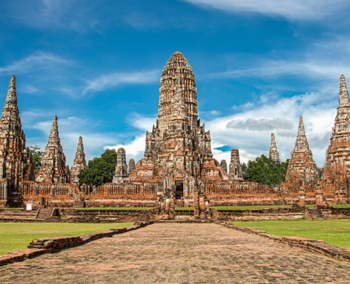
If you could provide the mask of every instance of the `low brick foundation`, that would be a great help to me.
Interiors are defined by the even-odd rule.
[[[35,239],[28,245],[28,249],[21,250],[12,252],[6,255],[0,256],[0,265],[4,265],[10,263],[26,260],[24,259],[28,258],[32,258],[38,256],[42,254],[56,252],[65,249],[85,244],[92,241],[102,238],[108,237],[112,237],[114,235],[141,228],[153,223],[154,222],[141,222],[125,228],[117,228],[102,232],[91,234],[87,234],[79,236],[62,237],[46,238]]]
[[[264,231],[253,227],[246,227],[236,226],[231,223],[220,223],[225,227],[244,232],[251,234],[255,234],[263,237],[268,238],[277,242],[287,244],[291,246],[296,246],[314,253],[322,254],[331,257],[335,259],[346,261],[350,261],[350,251],[336,246],[325,243],[323,240],[318,240],[298,237],[290,236],[280,236],[268,234]]]
[[[304,210],[300,210],[289,207],[282,207],[280,208],[251,209],[227,210],[219,210],[211,209],[213,213],[213,218],[218,220],[225,221],[244,221],[267,220],[282,220],[299,219],[304,218]]]

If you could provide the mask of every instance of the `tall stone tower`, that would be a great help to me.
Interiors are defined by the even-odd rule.
[[[173,116],[173,107],[174,99],[181,91],[180,99],[184,101],[179,102],[184,111],[185,111],[186,121],[189,127],[196,130],[198,123],[197,96],[196,82],[192,68],[189,63],[181,53],[177,51],[169,60],[163,69],[162,75],[160,80],[159,99],[158,114],[159,126],[159,130],[161,134],[166,130],[169,130]]]
[[[128,175],[126,159],[126,153],[124,148],[119,148],[117,151],[117,163],[115,169],[115,174],[113,179],[113,183],[120,183],[127,179],[128,179]]]
[[[226,160],[222,159],[224,160],[221,160],[220,165],[225,172],[226,174],[227,172],[227,164]]]
[[[229,167],[229,177],[230,181],[244,181],[243,177],[242,170],[240,162],[239,151],[238,149],[232,149],[231,152],[231,159]]]
[[[79,175],[80,171],[87,168],[85,157],[83,142],[82,136],[80,136],[74,161],[70,172],[70,182],[78,185],[79,183]]]
[[[298,135],[296,141],[295,146],[292,152],[290,161],[289,162],[286,174],[286,183],[292,183],[301,184],[305,183],[305,186],[311,185],[317,181],[317,176],[318,172],[317,167],[313,159],[313,156],[311,151],[306,137],[305,132],[303,121],[303,117],[300,115],[299,122]]]
[[[57,120],[57,115],[55,115],[52,124],[47,146],[46,147],[41,161],[41,165],[38,170],[36,175],[35,182],[60,183],[69,183],[70,179],[69,174],[69,170],[66,166],[66,158],[63,151],[60,141]]]
[[[332,132],[330,140],[330,144],[327,151],[326,164],[325,163],[322,179],[327,181],[327,183],[332,183],[336,184],[342,181],[346,178],[350,178],[350,105],[349,96],[345,79],[344,75],[341,75],[340,80],[339,101],[339,105],[335,119],[334,127],[332,128]]]
[[[275,141],[275,137],[274,133],[271,133],[271,143],[270,147],[269,156],[272,160],[274,164],[278,164],[280,163],[279,154],[277,150],[276,142]]]
[[[205,126],[200,124],[198,117],[197,102],[197,94],[196,83],[193,71],[189,63],[180,52],[175,52],[168,61],[163,69],[162,75],[160,81],[158,113],[158,118],[155,125],[153,125],[152,132],[146,132],[146,141],[144,158],[140,160],[136,166],[136,170],[131,173],[129,177],[131,181],[149,181],[162,183],[164,188],[176,191],[177,199],[181,196],[191,196],[195,185],[195,181],[209,179],[214,180],[227,180],[228,176],[222,169],[217,161],[212,158],[210,131],[205,131]]]
[[[130,159],[129,162],[129,175],[130,175],[132,171],[136,168],[134,159]]]
[[[34,180],[34,169],[30,152],[29,147],[26,147],[26,142],[25,135],[22,129],[21,120],[19,116],[19,111],[17,102],[16,83],[16,79],[14,75],[12,75],[10,81],[9,89],[7,95],[0,122],[0,179],[5,179],[10,180],[14,187],[16,189],[20,181],[27,180]],[[7,196],[8,192],[1,193],[5,199]]]

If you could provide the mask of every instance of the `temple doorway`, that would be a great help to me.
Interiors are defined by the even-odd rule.
[[[178,201],[179,200],[183,198],[183,181],[175,181],[176,190],[175,193],[175,197]]]

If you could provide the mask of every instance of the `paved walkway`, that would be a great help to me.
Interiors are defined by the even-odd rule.
[[[337,261],[330,258],[306,252],[298,248],[291,248],[283,244],[276,243],[270,240],[236,231],[214,224],[155,224],[141,229],[112,237],[98,240],[82,246],[65,250],[55,254],[48,254],[21,262],[0,267],[0,283],[152,283],[327,283],[331,282],[344,283],[350,283],[350,263]]]

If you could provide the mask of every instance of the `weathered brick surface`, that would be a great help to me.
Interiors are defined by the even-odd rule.
[[[211,142],[210,131],[205,131],[205,124],[201,125],[198,115],[196,82],[192,68],[189,63],[180,52],[175,52],[171,57],[164,67],[161,78],[159,93],[159,101],[158,118],[151,132],[146,132],[146,146],[144,156],[137,164],[135,169],[129,176],[130,181],[136,183],[147,182],[157,182],[162,184],[162,190],[165,195],[165,191],[177,192],[175,195],[176,199],[182,199],[184,203],[194,202],[194,196],[195,184],[228,180],[228,176],[216,160],[212,158]]]
[[[79,175],[80,171],[87,168],[85,157],[83,142],[83,140],[82,136],[80,136],[74,161],[70,172],[70,179],[71,183],[78,185],[79,183]]]
[[[327,150],[327,156],[322,177],[321,187],[327,199],[336,203],[350,203],[350,187],[349,183],[350,173],[350,130],[349,125],[350,103],[347,87],[344,75],[341,75],[340,80],[339,100],[339,104],[330,140],[330,144]]]
[[[60,142],[58,127],[57,118],[56,114],[53,119],[47,146],[46,147],[43,156],[41,160],[41,164],[36,174],[35,181],[41,183],[41,182],[50,183],[70,183],[70,175],[68,167],[66,165],[66,158],[63,152],[63,149]]]
[[[291,158],[289,162],[286,174],[285,182],[280,186],[286,191],[291,192],[298,193],[302,186],[308,196],[309,193],[314,196],[315,187],[317,180],[318,172],[316,164],[313,159],[313,156],[311,151],[305,134],[305,130],[302,116],[300,116],[299,121],[298,135],[296,141],[295,146],[292,152]]]
[[[275,137],[274,133],[271,133],[271,141],[269,153],[269,157],[271,158],[275,165],[280,163],[279,155],[276,144]]]
[[[124,148],[119,148],[117,152],[117,162],[115,168],[115,172],[113,180],[113,183],[121,183],[128,180],[128,173],[126,159],[126,153]]]
[[[34,180],[34,169],[31,154],[28,146],[27,148],[25,135],[22,129],[21,120],[19,116],[19,111],[17,102],[16,83],[16,78],[12,74],[8,91],[0,122],[0,199],[8,200],[11,206],[17,205],[17,200],[11,200],[15,197],[18,185],[22,180]]]
[[[334,283],[346,283],[350,278],[350,264],[346,262],[339,262],[325,256],[311,253],[295,247],[291,247],[262,237],[233,230],[214,224],[156,224],[142,229],[131,231],[109,238],[99,239],[88,244],[53,254],[47,254],[18,263],[8,265],[0,268],[0,283],[37,283],[43,279],[49,283],[204,283]]]
[[[244,221],[267,220],[291,220],[304,218],[304,210],[294,210],[296,209],[285,207],[287,208],[270,208],[262,209],[240,210],[213,210],[213,215],[216,220],[233,221]]]
[[[138,222],[133,225],[128,227],[122,228],[114,228],[107,231],[97,233],[81,235],[81,236],[58,237],[50,238],[43,238],[35,239],[28,245],[28,249],[21,250],[12,252],[6,255],[0,256],[0,265],[3,265],[11,263],[26,260],[24,259],[35,257],[42,254],[60,251],[60,250],[82,245],[92,241],[97,240],[102,238],[111,237],[115,235],[142,228],[153,223],[151,222]]]
[[[231,156],[229,168],[229,177],[230,181],[244,181],[243,176],[242,170],[240,162],[239,154],[239,150],[237,149],[232,149],[231,152]]]
[[[225,223],[224,226],[230,228],[240,231],[246,232],[246,233],[258,235],[272,240],[281,243],[287,244],[291,246],[299,247],[306,250],[316,253],[325,255],[333,258],[350,262],[350,252],[349,250],[332,245],[326,243],[322,240],[318,240],[299,237],[293,236],[279,236],[268,234],[264,231],[253,227],[246,227],[236,226],[231,223]]]

